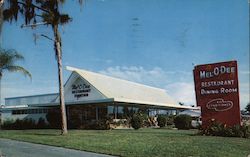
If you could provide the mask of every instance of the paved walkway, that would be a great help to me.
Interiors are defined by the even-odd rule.
[[[93,153],[89,152],[73,150],[74,149],[69,149],[58,147],[35,144],[24,142],[14,141],[16,140],[2,139],[0,137],[0,157],[112,157],[108,155],[106,155]]]

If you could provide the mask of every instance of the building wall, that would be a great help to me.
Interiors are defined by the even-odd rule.
[[[106,97],[101,93],[92,85],[82,78],[77,74],[73,73],[70,78],[68,83],[66,84],[65,89],[65,101],[68,102],[75,102],[84,101],[97,100],[106,99]]]
[[[30,111],[33,111],[31,110],[35,111],[36,109],[32,108],[34,109],[23,108],[21,109],[6,110],[2,110],[1,115],[1,123],[4,123],[6,121],[16,121],[18,119],[20,120],[27,119],[31,118],[32,119],[36,122],[38,122],[39,118],[43,118],[47,123],[46,119],[46,115],[47,113],[43,111],[42,112],[40,111],[39,113],[39,108],[38,110],[37,108],[38,112],[36,111],[35,113]],[[18,112],[20,113],[17,113]]]
[[[7,98],[5,100],[5,106],[18,106],[32,104],[43,104],[48,103],[55,102],[57,97],[58,97],[58,94],[47,94],[43,95],[27,96],[23,97]]]

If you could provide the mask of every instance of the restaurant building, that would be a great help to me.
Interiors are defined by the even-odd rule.
[[[140,84],[133,82],[112,77],[72,67],[67,67],[67,70],[72,72],[64,86],[66,111],[68,120],[69,122],[72,116],[76,115],[80,118],[81,122],[88,121],[93,121],[107,118],[116,119],[122,119],[126,117],[127,113],[137,113],[139,110],[144,112],[150,116],[154,116],[158,114],[176,114],[176,112],[195,108],[186,106],[180,105],[165,92],[165,90]],[[40,118],[44,118],[46,121],[46,115],[50,110],[59,109],[59,99],[58,92],[54,94],[48,94],[19,97],[5,98],[5,106],[2,106],[0,110],[1,116],[1,121],[31,118],[36,121]]]

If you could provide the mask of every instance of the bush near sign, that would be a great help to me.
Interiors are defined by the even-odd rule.
[[[230,61],[224,62],[209,64],[201,65],[196,65],[193,71],[196,96],[197,105],[201,107],[202,125],[203,128],[208,126],[212,119],[224,124],[231,126],[236,125],[240,125],[240,116],[239,99],[238,76],[237,65],[237,61]]]

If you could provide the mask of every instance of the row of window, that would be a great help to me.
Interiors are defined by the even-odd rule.
[[[145,109],[145,111],[142,109],[135,107],[114,106],[113,106],[109,106],[106,108],[101,109],[99,106],[98,111],[99,112],[103,111],[102,112],[102,114],[105,115],[113,116],[117,118],[123,118],[133,114],[134,113],[138,112],[139,109],[150,116],[154,116],[158,114],[165,114],[169,115],[176,114],[175,112],[177,111],[173,110],[167,110],[149,109]],[[41,108],[39,109],[30,109],[16,110],[12,110],[12,114],[14,115],[27,114],[46,114],[51,109]],[[84,112],[89,112],[89,114],[95,116],[96,114],[96,109],[92,108],[84,107],[82,109]],[[80,112],[82,108],[74,108],[76,109],[71,109],[69,110],[73,113],[77,111],[78,112]]]
[[[24,110],[13,110],[12,113],[13,115],[24,114],[39,114],[48,113],[48,110],[50,109],[26,109]]]
[[[122,118],[126,118],[129,114],[130,116],[139,111],[143,112],[144,113],[149,115],[150,116],[155,116],[159,114],[172,115],[176,115],[176,110],[171,110],[155,109],[150,109],[135,107],[116,106],[108,106],[108,115],[112,117],[118,118],[118,119]]]

